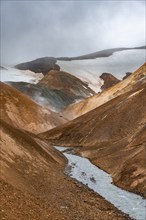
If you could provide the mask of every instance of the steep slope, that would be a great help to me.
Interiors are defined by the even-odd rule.
[[[21,93],[17,90],[3,83],[0,83],[0,88],[1,88],[0,92],[1,104],[0,111],[1,109],[1,118],[6,121],[6,122],[16,126],[17,127],[22,128],[31,132],[36,133],[42,132],[46,130],[50,129],[63,123],[66,122],[66,119],[51,111],[40,106],[34,102],[25,95]]]
[[[45,106],[54,111],[60,112],[58,111],[60,111],[64,108],[73,103],[81,100],[94,94],[96,93],[90,89],[86,84],[76,77],[75,77],[68,73],[60,71],[50,71],[47,75],[42,78],[37,84],[32,84],[24,82],[6,82],[8,83],[17,89],[26,94],[41,105]]]
[[[43,86],[48,87],[51,89],[56,89],[67,93],[71,95],[69,96],[75,96],[76,100],[78,98],[84,98],[92,95],[96,93],[94,92],[89,88],[87,84],[81,81],[81,80],[74,76],[66,72],[60,71],[50,71],[44,78],[39,81],[38,85],[42,85]]]
[[[107,102],[99,107],[68,123],[64,126],[61,126],[48,132],[43,133],[39,135],[40,138],[44,138],[50,142],[56,145],[76,147],[77,150],[82,156],[87,157],[95,164],[110,173],[111,173],[116,184],[119,184],[129,190],[135,191],[144,195],[146,189],[144,182],[146,179],[146,168],[144,164],[144,160],[146,141],[146,136],[144,135],[146,120],[146,107],[145,103],[146,95],[146,84],[145,80],[140,78],[137,84],[133,85],[130,91],[126,92]]]
[[[134,85],[136,84],[140,84],[141,80],[146,80],[146,63],[141,66],[141,67],[128,77],[124,80],[115,85],[104,91],[84,100],[79,103],[74,104],[66,108],[63,113],[68,119],[73,119],[90,111],[102,105],[108,101],[120,95],[133,89]]]
[[[1,200],[0,204],[1,210],[1,219],[7,219],[24,220],[28,219],[35,220],[42,220],[55,219],[61,220],[65,219],[67,220],[82,219],[86,216],[89,219],[102,219],[100,220],[109,219],[125,220],[128,218],[122,215],[115,207],[104,200],[104,199],[90,191],[85,187],[76,182],[71,181],[70,179],[63,174],[65,162],[66,160],[62,154],[47,144],[47,145],[42,141],[35,139],[22,130],[18,129],[3,121],[1,121],[1,172],[0,183],[1,189],[0,194]],[[90,197],[90,201],[86,200]]]

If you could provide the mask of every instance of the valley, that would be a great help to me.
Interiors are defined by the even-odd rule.
[[[29,219],[34,220],[107,220],[126,220],[131,219],[144,220],[145,216],[146,178],[145,156],[146,138],[146,79],[145,46],[136,48],[118,48],[98,52],[84,56],[72,57],[49,58],[45,57],[19,64],[14,67],[5,67],[1,68],[0,96],[1,100],[1,182],[1,213],[2,219],[23,220]],[[128,62],[127,57],[130,57]]]

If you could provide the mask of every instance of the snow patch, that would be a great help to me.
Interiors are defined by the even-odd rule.
[[[117,52],[115,52],[112,56],[108,57],[92,59],[83,60],[63,61],[57,61],[57,63],[61,68],[64,71],[68,72],[84,81],[88,83],[90,88],[96,92],[100,92],[103,81],[99,77],[103,72],[112,73],[116,78],[121,79],[125,76],[126,72],[133,72],[141,66],[145,61],[145,52],[146,50],[136,50],[132,49],[134,50],[128,50]]]
[[[34,84],[36,84],[39,80],[43,78],[43,74],[41,73],[37,73],[37,74],[29,70],[20,70],[13,68],[8,68],[7,66],[7,70],[1,70],[0,73],[0,80],[3,82],[11,81],[14,82],[28,82]]]

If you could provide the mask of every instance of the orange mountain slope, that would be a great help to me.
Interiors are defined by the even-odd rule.
[[[63,123],[66,122],[66,119],[51,111],[42,107],[33,101],[28,97],[17,90],[3,83],[0,83],[0,99],[1,105],[0,109],[1,113],[1,118],[8,123],[9,123],[16,126],[17,127],[22,128],[30,132],[35,133],[43,132],[44,131],[50,129]]]
[[[141,67],[128,77],[124,80],[104,91],[103,92],[88,98],[84,100],[79,103],[74,104],[67,107],[63,112],[63,114],[71,120],[92,110],[102,105],[110,100],[123,94],[131,90],[135,84],[138,84],[142,81],[140,80],[144,80],[146,76],[146,63],[141,66]]]
[[[146,136],[146,97],[146,83],[144,78],[138,74],[139,78],[136,78],[137,82],[130,84],[130,80],[129,83],[130,91],[124,93],[119,91],[119,95],[102,105],[64,125],[39,135],[39,137],[47,140],[55,145],[76,147],[78,153],[85,157],[88,157],[93,163],[112,174],[115,183],[129,190],[135,191],[144,195],[146,190],[146,187],[144,183],[146,180],[146,168],[144,164],[145,158]],[[132,79],[134,80],[137,75],[133,73]]]

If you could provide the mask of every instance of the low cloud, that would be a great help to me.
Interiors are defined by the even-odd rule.
[[[47,56],[75,56],[93,52],[104,49],[116,47],[126,47],[141,46],[145,44],[145,1],[118,1],[57,1],[10,1],[6,0],[1,2],[1,62],[5,65],[12,65],[40,57]]]

